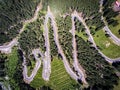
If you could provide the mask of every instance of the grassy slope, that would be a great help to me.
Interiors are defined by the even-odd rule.
[[[19,90],[18,86],[14,79],[14,75],[16,71],[17,63],[18,65],[18,57],[17,48],[14,48],[12,51],[12,53],[8,55],[8,62],[6,62],[7,70],[6,72],[9,78],[9,81],[11,85],[14,85],[11,87],[16,87],[17,90]]]
[[[8,74],[8,76],[12,77],[16,70],[16,68],[18,61],[17,48],[14,48],[11,54],[8,55],[8,62],[6,63],[8,68],[7,70]]]
[[[76,35],[80,37],[84,40],[87,41],[88,37],[83,34],[86,32],[76,32]]]
[[[120,36],[118,32],[118,31],[120,28],[120,15],[116,17],[113,19],[118,20],[118,25],[114,27],[114,26],[111,25],[109,26],[113,34],[115,34],[119,39],[120,37]]]
[[[72,89],[72,85],[75,84],[76,84],[76,82],[70,78],[70,77],[67,73],[65,69],[62,61],[56,58],[54,58],[54,61],[53,59],[51,66],[52,64],[52,71],[50,79],[50,83],[49,83],[52,88],[58,90],[65,90]]]
[[[43,79],[42,76],[42,68],[40,68],[37,73],[34,79],[30,84],[30,86],[35,87],[33,88],[38,88],[43,86],[47,84]]]
[[[54,59],[51,64],[51,67],[52,71],[51,69],[52,73],[51,71],[50,81],[49,82],[45,82],[42,78],[42,68],[40,68],[37,74],[34,79],[31,83],[30,85],[35,88],[38,88],[44,86],[48,86],[53,89],[56,90],[69,90],[67,89],[71,90],[74,84],[75,86],[76,84],[76,82],[70,78],[70,77],[67,73],[65,69],[62,61],[57,59],[58,58],[54,58]]]
[[[110,39],[106,37],[104,31],[103,30],[99,30],[95,35],[94,39],[96,43],[102,50],[101,51],[106,55],[111,58],[115,58],[120,57],[120,47],[114,44]],[[97,37],[98,34],[99,37]],[[108,47],[107,45],[108,43]]]

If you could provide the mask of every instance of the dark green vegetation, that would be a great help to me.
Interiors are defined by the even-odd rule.
[[[7,57],[4,53],[3,55],[0,51],[0,90],[2,90],[3,85],[6,89],[8,85],[7,79],[6,81],[5,77],[6,75],[5,68],[5,62],[7,61]],[[1,83],[2,83],[2,84],[1,85]]]
[[[72,35],[69,31],[72,29],[72,25],[71,18],[72,17],[68,16],[64,18],[60,18],[57,20],[58,30],[59,37],[60,43],[64,52],[67,57],[68,61],[71,62],[72,60]]]
[[[116,26],[110,25],[109,27],[111,30],[113,34],[115,34],[119,39],[120,37],[120,15],[118,15],[118,16],[113,18],[113,19],[118,21],[118,24]]]
[[[4,30],[0,29],[0,45],[5,44],[3,43],[8,42],[11,41],[14,37],[15,39],[16,35],[18,35],[20,30],[23,25],[22,23],[18,23],[17,26],[15,26],[7,30],[8,29],[2,29]],[[1,28],[1,27],[0,26],[0,28]]]
[[[112,65],[116,68],[119,73],[120,71],[120,62],[114,62]]]
[[[5,70],[5,61],[7,60],[7,56],[3,54],[0,52],[0,77],[4,77],[6,75]]]
[[[76,18],[73,20],[75,21],[75,25],[76,35],[79,35],[77,36],[82,37],[82,40],[83,38],[86,42],[88,40],[88,36],[85,31],[85,28],[80,21]]]
[[[116,73],[119,78],[119,80],[118,84],[114,86],[114,90],[119,90],[120,86],[120,62],[115,62],[111,65],[116,69]]]
[[[117,84],[118,77],[117,77],[113,68],[112,69],[112,65],[111,67],[98,52],[98,51],[95,50],[95,48],[91,47],[85,42],[80,37],[76,36],[77,41],[78,53],[78,59],[81,61],[79,61],[81,65],[86,71],[87,76],[87,80],[90,86],[90,88],[97,90],[110,90],[112,89],[114,84]]]
[[[20,46],[21,48],[25,53],[27,55],[31,54],[31,52],[32,50],[37,48],[40,47],[43,52],[45,50],[44,43],[43,29],[43,25],[44,21],[43,23],[44,19],[41,17],[44,15],[46,15],[42,12],[43,11],[39,12],[39,15],[37,20],[33,22],[29,23],[26,25],[24,30],[21,34],[21,36],[18,41],[20,42]]]
[[[118,13],[113,11],[112,6],[112,4],[116,1],[114,0],[104,0],[103,8],[104,6],[103,11],[104,12],[103,15],[108,23],[110,26],[110,24],[114,26],[115,27],[118,23],[118,21],[113,19],[114,17],[118,15]],[[109,8],[108,9],[108,7],[109,7]]]
[[[53,59],[54,56],[58,56],[58,52],[56,44],[54,40],[54,33],[53,28],[51,24],[51,20],[49,19],[48,23],[49,33],[50,45],[51,55]]]
[[[26,25],[24,30],[21,34],[21,36],[18,41],[19,41],[20,45],[21,48],[24,53],[25,51],[25,56],[27,61],[27,65],[30,67],[28,67],[29,71],[28,72],[30,75],[29,70],[30,72],[34,67],[35,66],[31,64],[36,62],[35,61],[35,60],[33,55],[30,55],[33,49],[40,48],[42,52],[43,51],[44,53],[45,49],[45,46],[43,32],[43,20],[45,19],[41,18],[44,14],[43,12],[39,12],[39,17],[36,21],[29,23]]]
[[[23,21],[32,17],[34,13],[35,9],[35,8],[40,1],[41,0],[0,0],[0,13],[1,11],[0,16],[0,44],[2,44],[6,42],[11,41],[11,39],[12,39],[17,35],[19,31],[22,26],[22,21]]]
[[[44,51],[44,42],[43,29],[43,25],[42,27],[43,20],[42,19],[38,19],[34,22],[30,23],[27,25],[26,26],[24,32],[22,33],[20,38],[19,39],[21,49],[26,53],[26,55],[32,54],[31,53],[32,49],[35,49],[39,47],[43,50],[41,51]]]
[[[81,88],[79,84],[78,84],[73,80],[71,78],[67,73],[64,67],[62,60],[54,57],[51,64],[52,71],[51,69],[52,73],[51,71],[50,81],[49,82],[45,82],[42,78],[42,68],[40,68],[37,74],[34,79],[31,83],[30,85],[35,88],[39,88],[45,86],[47,86],[54,90],[71,90],[80,89]]]
[[[5,79],[6,75],[5,68],[5,62],[7,61],[7,57],[4,53],[3,55],[0,51],[0,90],[2,90],[1,82],[2,84],[2,85],[8,89],[7,86],[8,88],[8,82],[6,78]]]

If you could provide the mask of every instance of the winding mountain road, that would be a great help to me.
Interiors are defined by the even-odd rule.
[[[79,77],[72,70],[70,67],[66,57],[62,50],[63,51],[59,42],[59,38],[58,38],[58,29],[55,21],[55,19],[52,13],[51,13],[49,6],[48,6],[48,11],[46,16],[46,18],[50,18],[51,19],[51,24],[53,26],[53,31],[54,31],[54,39],[58,49],[58,51],[61,55],[63,59],[63,63],[64,63],[64,65],[67,72],[68,72],[69,75],[74,79],[77,81]],[[48,30],[47,30],[48,31]],[[48,33],[48,32],[47,33]]]
[[[26,64],[26,58],[23,56],[23,74],[24,81],[29,84],[34,78],[41,65],[41,61],[43,61],[43,69],[42,76],[44,80],[48,81],[50,77],[51,71],[51,54],[50,49],[49,32],[48,25],[47,25],[49,17],[51,20],[51,24],[53,28],[54,36],[54,40],[57,46],[58,50],[58,52],[62,57],[65,68],[67,72],[71,77],[77,81],[80,79],[86,84],[87,84],[86,80],[85,79],[85,73],[81,66],[79,64],[77,56],[77,48],[75,35],[75,31],[74,18],[76,17],[84,26],[86,30],[86,32],[89,36],[88,40],[93,43],[93,45],[98,51],[105,59],[107,61],[110,63],[117,62],[115,61],[120,61],[120,58],[112,59],[104,55],[97,47],[92,35],[91,35],[89,27],[86,24],[84,20],[80,14],[75,11],[72,14],[72,18],[71,16],[72,22],[72,28],[71,33],[73,36],[72,42],[73,50],[73,58],[74,62],[73,65],[75,69],[78,73],[78,75],[76,75],[76,74],[71,68],[66,57],[62,48],[59,42],[58,29],[57,24],[56,26],[55,18],[50,10],[49,6],[48,5],[48,10],[46,16],[45,15],[44,30],[44,36],[45,40],[46,52],[44,54],[39,50],[41,49],[34,49],[32,52],[36,60],[36,63],[34,68],[30,76],[27,75],[28,72]],[[42,8],[42,3],[40,3],[37,7],[34,15],[32,19],[24,21],[24,25],[20,31],[19,35],[14,39],[7,45],[0,46],[0,51],[4,53],[11,53],[12,47],[13,47],[18,44],[18,36],[24,31],[25,25],[26,24],[35,21],[37,19],[38,13]],[[117,38],[116,38],[114,34],[112,34],[107,25],[106,23],[106,26],[104,28],[110,35],[116,43],[120,45],[120,40]],[[102,6],[103,0],[101,0],[100,8],[101,7],[100,11],[102,14]],[[41,57],[38,57],[38,55],[39,53]]]
[[[111,35],[110,36],[110,37],[116,45],[120,46],[120,39],[113,34],[107,25],[102,29],[107,32],[107,34]]]
[[[74,13],[70,16],[73,16],[71,17],[72,21],[72,27],[71,31],[70,31],[73,37],[72,41],[73,51],[73,58],[74,62],[73,65],[75,69],[78,73],[79,77],[82,81],[83,83],[88,84],[86,80],[85,79],[85,71],[82,67],[78,61],[77,54],[77,48],[75,34],[75,20],[74,22],[75,17],[76,17]]]
[[[44,56],[43,55],[41,51],[39,50],[41,49],[34,49],[32,52],[33,56],[34,55],[36,62],[35,66],[32,72],[31,71],[31,75],[29,77],[27,73],[29,72],[28,71],[26,64],[26,59],[23,54],[23,65],[22,63],[23,67],[23,78],[26,83],[30,84],[30,83],[34,78],[37,73],[37,72],[39,69],[41,65],[41,61],[43,61],[40,59],[42,58],[43,59]],[[41,58],[40,57],[38,57],[38,53],[41,57]]]
[[[12,47],[15,47],[13,46],[18,45],[18,40],[19,36],[24,30],[26,24],[33,22],[37,19],[39,11],[42,9],[42,1],[41,1],[36,8],[34,15],[31,19],[24,21],[23,20],[24,25],[20,30],[19,35],[10,42],[9,43],[9,44],[1,46],[0,47],[0,51],[3,53],[7,53],[5,54],[11,53],[12,49]],[[26,83],[30,83],[33,79],[37,73],[37,72],[41,65],[41,61],[38,57],[37,59],[37,55],[38,53],[42,56],[40,57],[43,57],[43,53],[42,55],[40,51],[38,52],[38,49],[37,49],[33,50],[32,54],[33,53],[36,60],[36,63],[31,75],[29,77],[27,74],[28,70],[27,72],[26,59],[23,55],[23,65],[22,63],[23,67],[23,76],[24,80]]]
[[[113,34],[108,26],[108,24],[105,19],[103,15],[103,4],[104,0],[100,0],[99,4],[100,2],[100,8],[99,12],[102,14],[101,19],[105,25],[106,26],[102,29],[107,32],[108,35],[109,33],[111,40],[112,38],[112,40],[116,45],[120,46],[120,39]]]
[[[3,53],[7,53],[5,54],[11,53],[12,49],[12,47],[18,44],[18,40],[16,38],[14,39],[7,45],[0,46],[0,51]]]
[[[120,61],[120,58],[118,58],[112,59],[103,54],[97,47],[92,35],[91,36],[90,30],[86,24],[84,20],[80,14],[78,14],[75,10],[74,14],[77,18],[84,26],[86,30],[86,32],[89,36],[89,41],[93,43],[93,47],[94,46],[97,51],[98,49],[98,51],[105,59],[107,61],[110,63],[111,63],[115,62]]]
[[[48,8],[48,11],[45,17],[44,28],[44,32],[43,32],[45,40],[45,48],[46,46],[45,59],[43,61],[43,71],[42,76],[44,80],[48,81],[51,73],[51,58],[50,45],[49,36],[49,32],[48,25],[47,25],[50,15],[50,11]]]

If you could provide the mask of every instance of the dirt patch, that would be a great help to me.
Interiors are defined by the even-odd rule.
[[[110,46],[110,42],[106,41],[106,48],[108,48]]]

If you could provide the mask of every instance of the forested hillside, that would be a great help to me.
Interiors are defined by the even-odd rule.
[[[102,55],[92,45],[92,39],[90,42],[89,37],[90,36],[87,32],[87,27],[90,32],[91,36],[95,37],[96,32],[101,31],[105,24],[101,18],[102,15],[108,24],[112,24],[114,26],[118,25],[117,20],[112,19],[118,14],[112,10],[112,4],[115,0],[104,0],[103,5],[103,11],[104,12],[100,13],[100,5],[99,0],[42,0],[42,3],[43,7],[38,11],[36,15],[36,20],[33,16],[35,12],[36,8],[38,4],[41,0],[0,0],[0,46],[16,37],[19,33],[18,41],[19,43],[15,48],[14,46],[11,53],[6,55],[0,54],[0,63],[1,61],[0,67],[6,70],[0,70],[1,77],[7,76],[9,77],[8,82],[10,85],[11,89],[16,90],[34,90],[34,88],[38,90],[45,86],[49,87],[56,90],[67,90],[80,90],[82,87],[82,90],[112,90],[118,83],[120,68],[120,63],[118,62],[112,64],[112,65],[108,63]],[[23,61],[24,60],[23,55],[26,59],[26,66],[28,70],[27,74],[30,75],[36,64],[36,60],[35,56],[32,52],[34,49],[38,49],[42,52],[43,56],[38,54],[39,59],[40,57],[41,63],[41,68],[38,69],[37,73],[33,79],[33,81],[30,81],[30,86],[24,82],[23,75],[24,68]],[[74,55],[78,59],[77,63],[84,75],[80,77],[84,77],[88,84],[87,83],[85,87],[83,80],[79,78],[76,79],[76,82],[72,79],[67,71],[67,66],[64,62],[63,56],[62,56],[58,47],[58,43],[62,47],[60,48],[67,59],[66,61],[75,75],[79,77],[77,69],[75,71],[74,60],[75,62]],[[42,70],[44,66],[44,61],[45,59],[48,63],[47,59],[50,59],[51,63],[51,71],[50,80],[48,81],[43,80],[42,74],[43,74]],[[75,14],[74,11],[78,11],[77,12],[78,17],[83,18],[79,21],[78,18],[74,18],[74,22],[70,19],[73,19],[72,15]],[[47,24],[45,23],[46,17],[50,18]],[[26,19],[27,20],[33,18],[30,22],[24,23]],[[23,32],[18,33],[23,26]],[[47,12],[49,9],[46,7],[50,6],[50,10],[51,11]],[[75,33],[72,31],[75,26]],[[77,55],[73,54],[74,49]],[[73,32],[75,35],[75,44],[74,41],[74,37]],[[95,45],[100,49],[99,45]],[[49,29],[47,31],[46,25]],[[100,32],[99,34],[97,37],[100,37]],[[101,40],[103,41],[104,36],[100,41]],[[1,49],[7,49],[4,47]],[[46,56],[52,56],[47,58]],[[53,23],[51,23],[52,21],[53,19]],[[109,39],[108,37],[105,38]],[[58,38],[57,36],[58,33]],[[76,46],[76,51],[75,49]],[[48,69],[48,64],[47,67]]]
[[[96,51],[94,47],[89,46],[89,44],[88,44],[81,39],[80,37],[76,36],[77,40],[78,53],[79,63],[81,63],[82,67],[86,70],[87,78],[88,83],[89,81],[90,86],[92,89],[93,90],[111,90],[115,84],[117,84],[118,77],[116,75],[113,67],[109,65],[101,55]]]
[[[27,19],[31,18],[33,15],[37,5],[40,1],[41,0],[0,0],[0,45],[11,40],[18,34],[20,29],[21,29],[22,25],[22,22]]]

